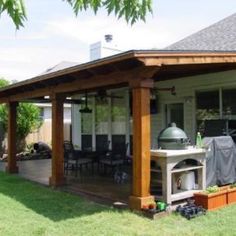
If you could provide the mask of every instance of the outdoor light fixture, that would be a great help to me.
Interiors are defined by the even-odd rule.
[[[88,100],[87,91],[85,94],[85,107],[79,110],[81,113],[92,113],[92,109],[89,108],[87,102],[88,104]]]

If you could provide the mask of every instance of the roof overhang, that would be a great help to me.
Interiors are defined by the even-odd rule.
[[[153,79],[158,80],[169,79],[189,75],[236,69],[236,52],[181,52],[177,51],[137,50],[135,51],[130,51],[113,56],[63,69],[58,71],[38,76],[0,89],[0,102],[19,101],[30,99],[42,98],[45,96],[50,96],[54,93],[62,93],[69,95],[76,93],[104,88],[127,86],[130,81],[137,79]]]

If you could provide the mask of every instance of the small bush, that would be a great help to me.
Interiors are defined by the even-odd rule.
[[[218,192],[220,190],[218,186],[216,185],[212,186],[208,186],[210,187],[206,188],[205,193],[209,194]]]

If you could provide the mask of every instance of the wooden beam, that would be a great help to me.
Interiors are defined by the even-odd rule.
[[[9,94],[20,94],[19,88],[26,87],[36,84],[45,83],[46,86],[49,86],[51,82],[56,80],[60,85],[61,83],[59,77],[65,77],[70,76],[74,77],[74,74],[80,74],[83,78],[82,74],[86,73],[92,69],[103,68],[104,70],[108,67],[119,64],[128,65],[128,69],[132,65],[136,65],[155,66],[179,64],[185,64],[218,63],[236,63],[236,53],[234,52],[177,52],[150,50],[152,51],[136,50],[127,52],[107,58],[96,61],[86,63],[75,66],[57,71],[50,73],[41,75],[34,78],[11,85],[4,89],[0,89],[0,96],[3,98]],[[17,98],[13,98],[13,100]]]
[[[51,186],[55,186],[54,187],[62,185],[65,183],[64,172],[64,150],[63,146],[64,138],[63,117],[63,106],[64,96],[53,94],[53,96],[51,96],[52,100],[52,175],[49,180]]]
[[[53,91],[53,89],[52,87],[48,87],[48,88],[39,89],[35,90],[31,90],[26,92],[20,92],[15,95],[11,95],[3,98],[0,98],[0,103],[5,103],[7,101],[13,102],[17,101],[17,102],[28,99],[39,97],[49,96]]]
[[[140,210],[142,206],[155,199],[150,194],[150,160],[151,162],[150,153],[150,135],[151,137],[150,128],[150,88],[154,85],[149,81],[140,81],[139,88],[137,85],[132,88],[133,102],[133,158],[133,177],[132,194],[130,197],[130,208]]]
[[[39,103],[44,104],[44,103],[48,104],[46,103],[51,103],[51,99],[30,99],[28,100],[23,100],[20,102],[27,103]],[[80,99],[65,99],[64,102],[64,104],[81,104],[82,102],[82,100]]]
[[[139,57],[139,60],[147,66],[152,66],[157,65],[155,66],[168,65],[183,65],[200,64],[229,63],[236,63],[236,56],[231,56],[223,55],[225,56],[209,55],[183,55],[179,56],[173,55],[168,55],[160,56],[161,55],[154,57]]]
[[[142,66],[129,71],[120,71],[105,75],[97,76],[84,80],[78,80],[71,83],[60,85],[54,88],[54,91],[58,93],[72,92],[75,91],[96,90],[100,88],[112,86],[123,85],[121,86],[127,85],[131,82],[130,81],[134,80],[138,77],[142,79],[146,79],[152,77],[156,71],[160,68],[155,66],[151,67],[144,67]]]
[[[9,173],[18,173],[18,169],[16,161],[16,152],[17,154],[16,147],[16,141],[17,143],[16,135],[16,131],[17,125],[16,121],[17,113],[17,105],[19,105],[15,102],[11,102],[13,103],[8,103],[8,132],[7,136],[8,144],[8,153],[6,171]]]
[[[159,67],[154,66],[152,67],[139,67],[129,71],[123,71],[115,72],[110,74],[98,76],[94,76],[90,78],[86,79],[78,79],[74,81],[66,83],[59,84],[56,86],[51,86],[47,88],[44,88],[26,92],[10,96],[7,98],[11,101],[19,101],[33,98],[38,97],[46,96],[52,93],[67,93],[79,91],[92,90],[96,90],[103,87],[110,87],[119,85],[121,86],[128,85],[130,81],[134,80],[138,77],[144,79],[152,77],[157,70],[159,70]],[[0,97],[0,103],[5,101],[5,99],[1,100]]]

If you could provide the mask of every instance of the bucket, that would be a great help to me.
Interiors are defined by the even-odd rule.
[[[195,187],[195,176],[193,171],[189,171],[184,173],[179,177],[180,185],[180,189],[183,190],[193,190]]]

